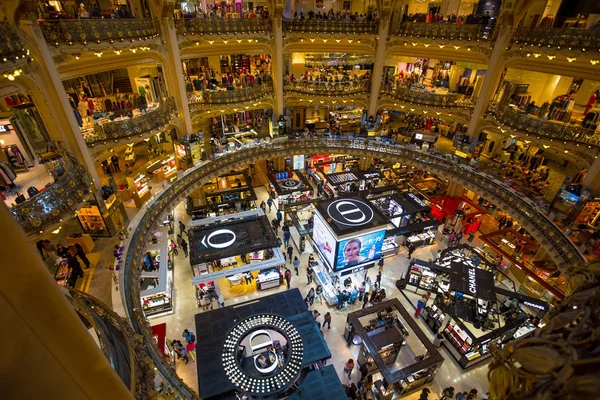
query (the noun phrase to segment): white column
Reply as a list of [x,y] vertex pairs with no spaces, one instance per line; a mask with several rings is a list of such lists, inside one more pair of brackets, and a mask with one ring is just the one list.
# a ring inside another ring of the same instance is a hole
[[164,19],[163,27],[165,27],[165,39],[167,43],[169,62],[170,65],[164,65],[164,70],[167,75],[166,78],[173,83],[170,87],[176,89],[170,95],[175,97],[176,104],[183,124],[184,134],[189,134],[193,133],[191,117],[187,96],[182,63],[179,49],[178,40],[173,17],[169,16]]
[[499,26],[495,28],[500,30],[497,39],[494,45],[482,87],[474,108],[472,116],[469,123],[467,133],[471,138],[479,134],[478,130],[479,122],[486,110],[494,94],[500,79],[502,72],[502,60],[506,47],[509,43],[512,35],[512,30],[510,26]]
[[[39,82],[43,85],[50,84],[50,90],[54,92],[59,101],[52,109],[54,113],[63,113],[56,118],[64,117],[68,123],[70,130],[67,132],[63,132],[63,138],[66,144],[71,143],[70,150],[76,152],[77,159],[84,164],[92,180],[93,185],[97,189],[101,189],[101,183],[92,158],[90,154],[74,114],[65,90],[54,63],[54,61],[44,37],[37,23],[29,21],[22,21],[23,27],[34,41],[42,59],[35,60],[41,80],[48,76],[49,81]],[[51,94],[47,94],[50,100],[52,98]]]
[[600,158],[596,158],[588,170],[588,171],[582,182],[583,185],[590,188],[595,191],[600,190]]
[[387,38],[390,20],[389,16],[385,17],[380,18],[379,30],[377,40],[377,45],[374,65],[372,73],[371,88],[369,102],[368,114],[367,117],[371,116],[375,117],[377,110],[378,99],[381,86],[384,63]]
[[283,21],[281,13],[278,13],[273,16],[273,23],[274,49],[275,51],[273,59],[273,67],[272,74],[273,80],[275,101],[274,118],[276,121],[283,112],[284,105],[283,96],[283,42],[282,21]]

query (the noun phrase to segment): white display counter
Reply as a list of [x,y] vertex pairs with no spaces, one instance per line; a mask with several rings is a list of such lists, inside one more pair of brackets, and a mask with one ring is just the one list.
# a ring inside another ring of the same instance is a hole
[[337,290],[332,280],[328,269],[319,261],[313,265],[314,275],[318,284],[320,284],[323,288],[323,297],[326,301],[329,306],[336,305],[338,304],[337,296]]

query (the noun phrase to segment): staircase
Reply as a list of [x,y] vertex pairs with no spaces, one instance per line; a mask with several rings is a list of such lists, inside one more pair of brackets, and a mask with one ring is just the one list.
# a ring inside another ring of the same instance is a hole
[[117,94],[117,90],[119,94],[127,93],[132,93],[133,91],[127,69],[123,68],[119,69],[113,71],[113,93]]

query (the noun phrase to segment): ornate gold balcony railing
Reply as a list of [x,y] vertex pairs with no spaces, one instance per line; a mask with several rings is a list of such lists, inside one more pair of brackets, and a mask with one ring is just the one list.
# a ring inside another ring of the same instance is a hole
[[259,85],[248,86],[231,90],[206,90],[189,95],[190,111],[195,111],[205,105],[215,105],[222,104],[241,103],[247,101],[256,100],[268,96],[273,96],[273,86],[272,82],[267,82]]
[[496,111],[497,118],[500,123],[514,129],[553,139],[558,139],[564,141],[570,141],[589,145],[600,146],[600,134],[596,130],[583,128],[583,126],[543,119],[542,118],[509,108]]
[[600,49],[600,30],[559,28],[527,28],[521,27],[514,34],[512,40],[514,44],[531,45],[542,47],[549,47],[568,50],[581,50],[592,53],[593,52],[597,53]]
[[101,124],[96,124],[93,128],[81,130],[86,144],[91,145],[109,140],[116,140],[130,137],[136,135],[142,135],[148,133],[153,130],[162,128],[170,122],[175,110],[175,103],[173,97],[167,99],[155,109],[139,116],[133,118]]
[[40,21],[40,27],[47,42],[56,46],[63,44],[85,44],[93,42],[98,43],[131,40],[143,40],[158,36],[158,32],[155,21],[151,19],[88,19],[66,20],[48,20]]
[[376,34],[378,31],[379,20],[367,21],[333,20],[320,20],[316,19],[308,20],[291,19],[283,21],[283,28],[285,32],[316,33],[347,34]]
[[252,33],[253,34],[271,32],[271,19],[245,18],[218,18],[212,19],[187,18],[183,19],[177,19],[176,24],[177,34],[182,36],[191,35],[220,35]]
[[6,21],[2,21],[0,24],[0,34],[2,38],[0,41],[0,64],[5,64],[11,62],[17,62],[21,60],[26,60],[28,53],[21,39],[18,34],[16,29],[13,25]]
[[19,222],[27,234],[35,234],[47,227],[57,224],[70,215],[72,217],[89,191],[90,181],[86,169],[68,154],[62,157],[64,163],[64,174],[56,179],[54,183],[47,185],[44,191],[30,197],[24,202],[15,205],[10,208],[11,213]]
[[464,95],[456,93],[451,93],[443,94],[426,92],[422,89],[409,88],[405,86],[396,86],[384,84],[382,91],[383,95],[388,96],[401,101],[440,107],[473,107],[474,103]]
[[493,39],[494,27],[489,25],[463,24],[431,23],[405,22],[392,29],[393,34],[402,36],[411,37],[435,39],[466,40],[489,40]]
[[369,94],[370,88],[370,79],[360,79],[355,81],[335,82],[328,82],[306,81],[298,80],[293,83],[285,79],[284,90],[286,92],[298,93],[302,94],[328,96],[339,96],[361,94]]

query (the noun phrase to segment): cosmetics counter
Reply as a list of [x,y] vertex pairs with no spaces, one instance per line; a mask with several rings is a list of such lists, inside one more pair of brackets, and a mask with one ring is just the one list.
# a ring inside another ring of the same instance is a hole
[[169,245],[167,228],[163,228],[154,234],[155,243],[148,246],[144,257],[141,276],[142,280],[140,296],[145,316],[149,318],[170,314],[174,311],[173,300],[173,259]]
[[350,313],[347,318],[347,327],[352,326],[355,332],[355,344],[361,344],[357,360],[359,367],[370,361],[369,371],[373,380],[373,394],[377,400],[390,399],[410,393],[418,390],[423,386],[433,381],[444,359],[414,320],[410,313],[402,306],[398,299],[390,299],[371,307]]
[[277,194],[278,204],[278,209],[282,210],[284,204],[293,203],[299,201],[304,201],[309,200],[308,194],[313,191],[313,188],[308,180],[300,170],[291,170],[293,171],[279,172],[275,172],[267,174],[269,181],[269,187],[271,192]]
[[324,266],[322,261],[317,261],[312,264],[314,272],[314,276],[317,283],[322,286],[323,290],[323,297],[326,301],[329,306],[334,306],[338,304],[337,295],[337,288],[339,285],[339,277],[332,272],[331,270]]
[[144,174],[139,174],[134,177],[127,177],[126,179],[135,204],[137,208],[141,208],[145,202],[149,200],[152,195],[149,185],[149,181],[148,177]]

